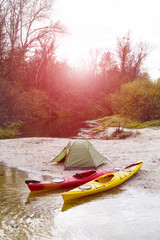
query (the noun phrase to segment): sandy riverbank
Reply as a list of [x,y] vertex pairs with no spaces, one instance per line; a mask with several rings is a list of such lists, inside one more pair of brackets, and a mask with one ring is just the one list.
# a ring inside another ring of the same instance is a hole
[[[137,161],[143,161],[144,163],[141,170],[135,177],[136,181],[129,181],[128,185],[129,184],[135,187],[143,188],[148,189],[154,192],[160,191],[159,185],[160,179],[160,129],[145,129],[141,130],[137,130],[141,133],[139,134],[123,140],[111,140],[89,139],[89,140],[98,151],[109,159],[109,162],[107,162],[103,165],[99,167],[99,169],[106,168],[118,167],[122,166],[126,166]],[[50,162],[68,143],[69,139],[59,138],[19,138],[17,139],[12,139],[0,140],[0,147],[1,151],[0,158],[0,163],[5,164],[11,167],[15,167],[26,171],[32,174],[32,180],[35,173],[36,178],[39,174],[39,179],[34,180],[41,180],[41,175],[47,175],[48,178],[69,176],[76,172],[74,171],[64,171],[64,167],[63,164],[51,163]]]

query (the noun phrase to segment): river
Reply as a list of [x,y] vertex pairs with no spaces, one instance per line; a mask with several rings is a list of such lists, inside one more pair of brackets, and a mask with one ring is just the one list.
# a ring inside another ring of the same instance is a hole
[[93,124],[93,121],[87,121],[71,120],[59,119],[60,118],[57,119],[44,122],[35,123],[29,124],[25,124],[21,127],[20,132],[22,133],[18,136],[21,137],[40,137],[65,138],[69,138],[78,137],[76,136],[80,133],[78,132],[83,132],[83,129],[85,129],[89,128],[91,123]]
[[82,240],[104,240],[108,239],[117,240],[121,239],[126,240],[130,239],[131,240],[139,239],[144,240],[159,240],[160,234],[159,224],[160,222],[160,216],[159,212],[160,208],[159,201],[159,194],[150,192],[146,189],[140,192],[138,189],[127,186],[127,182],[119,187],[113,190],[93,196],[73,201],[72,203],[64,204],[61,196],[62,190],[58,192],[30,193],[24,181],[29,178],[28,173],[2,165],[0,165],[0,223],[0,239],[7,240],[15,240],[19,239],[28,240]]

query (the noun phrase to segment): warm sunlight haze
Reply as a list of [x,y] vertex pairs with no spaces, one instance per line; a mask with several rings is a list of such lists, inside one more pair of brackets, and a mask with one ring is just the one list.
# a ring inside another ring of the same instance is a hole
[[159,1],[157,0],[150,1],[126,0],[115,0],[111,1],[103,0],[56,0],[54,5],[53,18],[60,21],[66,27],[68,34],[63,39],[59,41],[59,46],[57,50],[57,54],[59,58],[68,61],[72,66],[81,67],[86,65],[89,60],[89,52],[97,49],[102,50],[107,49],[111,50],[116,48],[116,41],[118,37],[122,37],[128,32],[130,32],[132,38],[135,43],[145,41],[149,46],[149,55],[144,64],[144,68],[149,72],[151,78],[156,79],[159,77],[160,69],[159,63],[160,55],[160,35],[159,24],[160,20],[159,9]]
[[9,240],[26,239],[47,240],[97,240],[160,240],[160,107],[160,0],[155,0],[0,0],[0,150],[0,239]]

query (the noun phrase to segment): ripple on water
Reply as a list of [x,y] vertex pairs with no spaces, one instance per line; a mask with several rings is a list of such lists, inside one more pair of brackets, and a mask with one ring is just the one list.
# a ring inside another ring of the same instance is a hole
[[109,191],[73,201],[69,203],[64,204],[61,195],[61,191],[57,192],[49,192],[30,194],[29,190],[24,182],[28,177],[27,173],[13,169],[8,168],[0,165],[0,172],[6,173],[1,177],[0,194],[0,209],[1,213],[0,218],[0,236],[5,240],[15,240],[19,239],[28,240],[43,240],[48,239],[59,240],[63,239],[68,240],[104,240],[108,239],[117,240],[121,239],[126,240],[132,240],[139,239],[143,240],[150,239],[159,240],[160,232],[159,228],[160,222],[160,209],[159,194],[143,189],[140,193],[139,189],[134,188],[127,183],[119,187]]

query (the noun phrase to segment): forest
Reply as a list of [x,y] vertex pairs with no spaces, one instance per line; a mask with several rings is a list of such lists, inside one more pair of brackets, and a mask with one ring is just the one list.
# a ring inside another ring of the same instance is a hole
[[143,64],[146,58],[149,54],[148,47],[145,42],[140,42],[134,45],[129,32],[124,36],[117,39],[117,44],[114,49],[109,50],[99,51],[98,49],[90,53],[90,61],[84,72],[73,68],[65,61],[58,61],[56,55],[57,42],[67,34],[66,28],[59,22],[54,23],[51,19],[50,12],[52,8],[53,1],[49,0],[0,0],[0,124],[1,128],[27,122],[30,123],[46,119],[65,118],[79,120],[93,119],[114,114],[120,114],[142,122],[151,120],[160,119],[160,78],[153,82],[150,78],[147,72],[143,70]]

